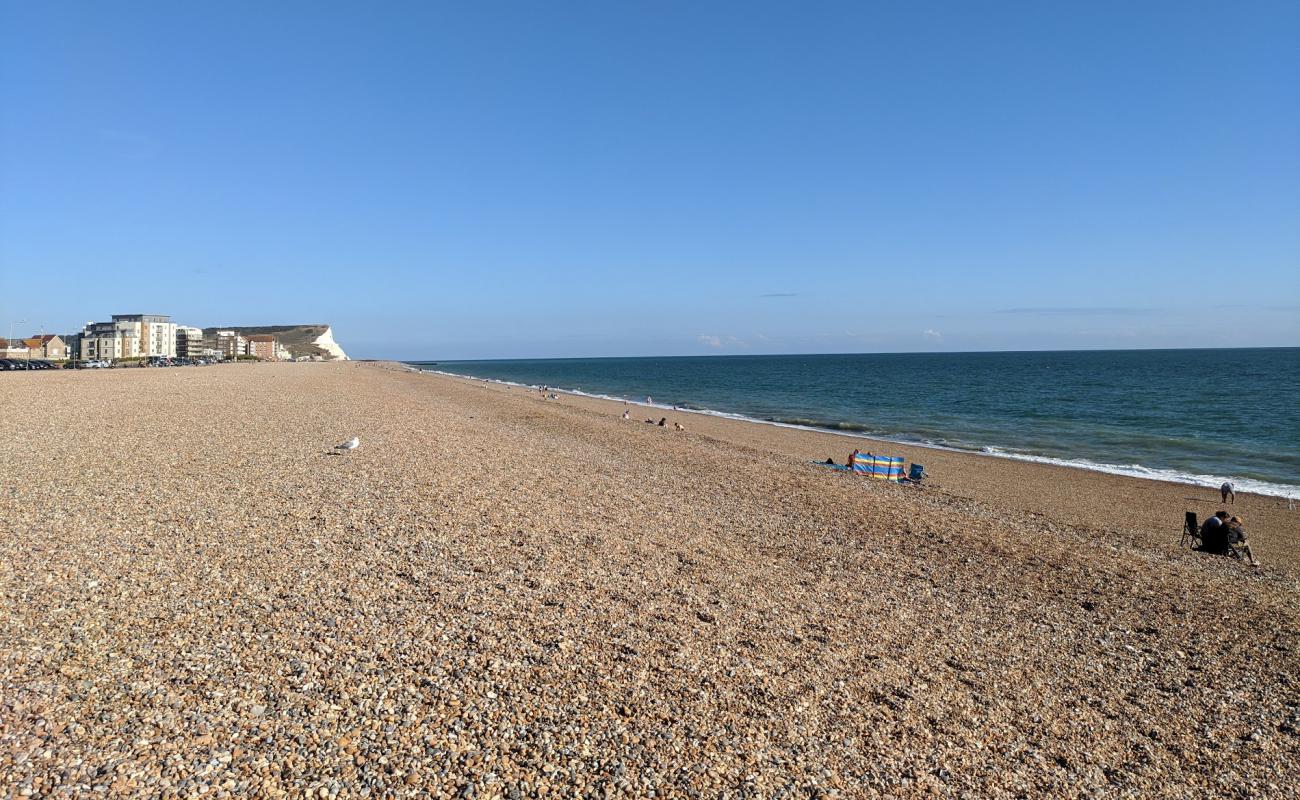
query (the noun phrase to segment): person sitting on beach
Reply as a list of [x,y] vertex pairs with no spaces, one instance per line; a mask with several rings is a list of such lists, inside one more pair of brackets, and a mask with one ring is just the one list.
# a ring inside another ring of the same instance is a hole
[[846,463],[849,470],[853,469],[855,461],[861,452],[857,449],[853,450]]
[[1224,482],[1220,488],[1222,500],[1222,502],[1227,503],[1231,500],[1231,504],[1235,504],[1235,486],[1230,482]]
[[685,429],[683,425],[679,422],[674,422],[674,427],[676,431],[684,431]]
[[665,427],[666,425],[666,417],[662,417],[658,423],[659,428],[660,427]]
[[627,421],[630,417],[630,409],[625,409],[625,410],[622,415],[622,419]]
[[1228,544],[1232,549],[1243,551],[1252,566],[1258,566],[1258,562],[1254,557],[1248,542],[1241,519],[1233,515],[1225,524]]
[[1205,552],[1224,554],[1229,551],[1226,521],[1229,516],[1225,510],[1221,510],[1205,520],[1200,530],[1201,545],[1199,549]]

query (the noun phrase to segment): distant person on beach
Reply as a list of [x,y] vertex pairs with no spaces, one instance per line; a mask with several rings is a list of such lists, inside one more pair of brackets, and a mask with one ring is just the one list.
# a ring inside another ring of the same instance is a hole
[[666,425],[666,417],[662,417],[658,423],[659,428],[660,427],[665,427]]
[[1258,566],[1258,562],[1254,557],[1248,542],[1241,519],[1233,515],[1225,524],[1227,533],[1227,540],[1229,545],[1242,551],[1253,566]]
[[851,454],[847,462],[846,463],[849,469],[852,470],[856,459],[860,452],[857,448]]
[[1223,503],[1230,503],[1235,505],[1235,486],[1230,482],[1224,482],[1220,488]]
[[674,422],[674,427],[676,431],[684,431],[685,429],[683,425],[679,422]]
[[630,409],[625,409],[622,415],[622,419],[627,421],[630,417]]
[[1205,520],[1200,529],[1201,544],[1200,551],[1222,554],[1228,552],[1228,531],[1226,525],[1229,515],[1226,510],[1221,510]]

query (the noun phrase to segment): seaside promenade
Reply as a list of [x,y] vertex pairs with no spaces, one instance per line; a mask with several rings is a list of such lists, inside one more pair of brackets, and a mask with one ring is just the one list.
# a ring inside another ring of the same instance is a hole
[[[1276,499],[1244,495],[1236,503],[1263,569],[1178,548],[1182,511],[1218,509],[1217,491],[971,455],[881,446],[928,465],[934,486],[887,486],[808,465],[856,446],[846,437],[681,414],[686,432],[620,419],[622,405],[405,371],[395,364],[321,363],[9,375],[0,385],[0,617],[0,796],[567,798],[571,797],[1226,796],[1293,797],[1300,777],[1300,515]],[[361,448],[341,456],[330,447],[356,434]]]

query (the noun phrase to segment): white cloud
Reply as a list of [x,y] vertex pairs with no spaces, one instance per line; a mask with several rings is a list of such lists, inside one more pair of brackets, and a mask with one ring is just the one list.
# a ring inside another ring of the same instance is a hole
[[934,341],[938,341],[942,339],[942,335],[940,331],[933,329],[927,329],[923,332],[923,336]]
[[726,347],[746,348],[749,346],[747,342],[735,336],[729,335],[725,336],[700,334],[697,339],[700,343],[708,347],[718,349]]

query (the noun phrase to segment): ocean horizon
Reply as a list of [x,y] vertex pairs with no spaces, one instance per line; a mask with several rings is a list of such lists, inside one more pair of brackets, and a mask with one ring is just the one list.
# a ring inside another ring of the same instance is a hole
[[1239,490],[1283,497],[1300,496],[1300,348],[1102,350],[852,354],[751,355],[404,361],[413,368],[640,404],[781,425],[1204,486],[1232,481]]

